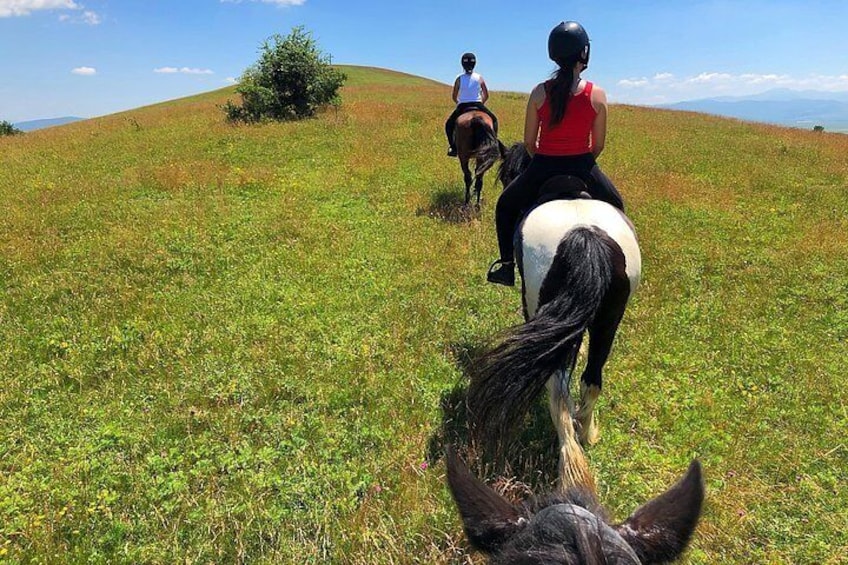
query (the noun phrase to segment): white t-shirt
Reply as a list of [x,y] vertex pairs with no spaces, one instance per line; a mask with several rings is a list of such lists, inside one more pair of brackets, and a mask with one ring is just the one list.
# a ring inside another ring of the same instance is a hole
[[482,102],[482,92],[481,85],[482,77],[476,73],[464,73],[458,76],[459,82],[458,103],[477,102]]

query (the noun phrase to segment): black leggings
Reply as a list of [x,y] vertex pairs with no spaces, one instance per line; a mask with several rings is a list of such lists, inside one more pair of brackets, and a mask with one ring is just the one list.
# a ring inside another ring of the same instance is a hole
[[624,212],[624,206],[621,196],[611,181],[600,169],[591,153],[573,156],[551,156],[535,154],[527,169],[507,186],[499,197],[496,207],[496,227],[501,261],[512,261],[514,252],[513,237],[519,220],[537,200],[541,186],[552,177],[566,174],[579,177],[586,182],[588,191],[593,198],[606,202]]
[[445,130],[450,147],[454,148],[454,141],[453,137],[456,121],[459,116],[469,110],[473,109],[477,109],[486,113],[492,118],[493,124],[493,130],[497,136],[498,130],[498,121],[496,116],[481,102],[468,102],[458,104],[454,111],[448,118],[445,124]]

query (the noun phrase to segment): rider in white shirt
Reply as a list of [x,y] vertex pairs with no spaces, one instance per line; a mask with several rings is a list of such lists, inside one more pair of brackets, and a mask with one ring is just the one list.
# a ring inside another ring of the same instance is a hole
[[485,103],[489,96],[485,81],[480,74],[473,72],[476,62],[476,56],[472,53],[464,53],[460,61],[465,72],[457,77],[453,86],[452,99],[458,105],[445,123],[445,129],[449,144],[448,156],[456,156],[456,149],[453,137],[456,120],[463,113],[472,109],[478,109],[486,113],[492,118],[494,131],[497,135],[498,127],[498,121],[496,116],[486,107]]

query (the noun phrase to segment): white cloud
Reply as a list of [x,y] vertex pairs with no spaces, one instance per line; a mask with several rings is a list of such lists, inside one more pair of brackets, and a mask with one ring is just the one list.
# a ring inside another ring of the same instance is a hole
[[226,83],[231,84],[235,84],[239,81],[234,77],[227,77],[225,80]]
[[81,15],[75,16],[67,14],[63,14],[59,16],[59,21],[63,22],[78,23],[82,23],[90,25],[98,25],[103,22],[101,16],[95,12],[90,10],[85,10],[83,5],[79,4],[73,0],[0,0],[0,18],[18,16],[27,16],[37,11],[62,10],[73,10],[82,11]]
[[182,67],[180,68],[174,67],[160,67],[162,68],[157,68],[152,72],[163,74],[178,74],[201,75],[210,75],[215,73],[211,70],[205,69]]
[[788,78],[787,75],[765,74],[759,74],[748,73],[740,75],[740,79],[754,83],[758,83],[765,82],[775,81],[781,78]]
[[76,23],[80,23],[94,26],[102,23],[102,17],[95,12],[86,10],[81,15],[73,16],[66,14],[59,15],[59,22]]
[[36,11],[53,10],[59,9],[70,10],[83,9],[80,5],[76,4],[73,0],[0,0],[0,17],[26,16]]
[[98,25],[102,22],[102,18],[96,13],[92,11],[84,11],[81,18],[84,23],[91,25]]
[[74,74],[84,76],[92,76],[97,74],[96,68],[83,66],[84,67],[79,67],[72,69],[71,73]]
[[617,84],[620,86],[627,88],[637,88],[646,86],[649,84],[649,80],[646,78],[639,78],[637,79],[626,79],[620,80]]
[[687,78],[684,82],[698,84],[714,84],[726,82],[733,78],[733,76],[727,73],[720,73],[714,72],[708,73],[704,72],[694,77]]
[[[276,5],[281,6],[296,6],[303,5],[306,0],[246,0],[252,2],[259,2],[263,3]],[[222,4],[223,3],[240,3],[245,0],[220,0]]]

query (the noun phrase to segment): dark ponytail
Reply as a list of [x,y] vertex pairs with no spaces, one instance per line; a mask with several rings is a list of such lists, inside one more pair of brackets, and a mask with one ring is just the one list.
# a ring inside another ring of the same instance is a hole
[[572,95],[572,90],[574,79],[574,68],[578,60],[577,55],[568,59],[556,61],[559,66],[552,79],[546,86],[546,92],[551,108],[551,116],[549,125],[553,127],[561,122],[565,114],[568,103]]

